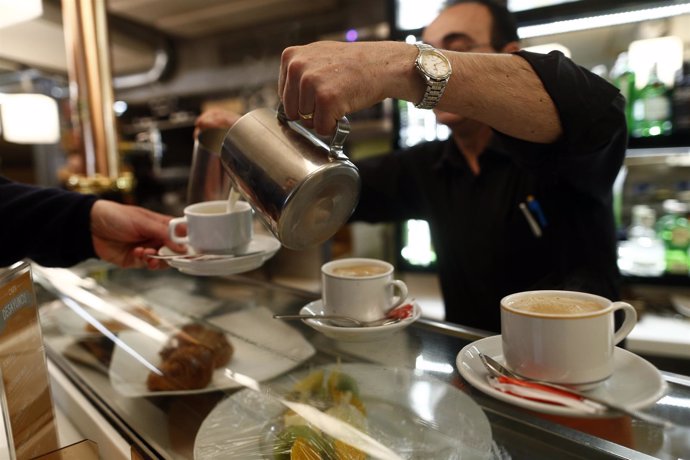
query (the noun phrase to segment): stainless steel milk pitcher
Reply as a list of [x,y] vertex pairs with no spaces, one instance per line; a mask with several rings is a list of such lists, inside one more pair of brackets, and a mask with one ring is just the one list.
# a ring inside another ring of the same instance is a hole
[[277,111],[265,108],[253,110],[239,119],[227,133],[222,146],[221,161],[234,186],[251,205],[266,225],[285,247],[296,250],[301,250],[321,244],[328,239],[347,221],[358,202],[361,184],[357,169],[343,153],[343,144],[349,132],[349,121],[344,117],[340,120],[330,145],[326,144],[310,131],[298,123],[288,120],[281,105]]

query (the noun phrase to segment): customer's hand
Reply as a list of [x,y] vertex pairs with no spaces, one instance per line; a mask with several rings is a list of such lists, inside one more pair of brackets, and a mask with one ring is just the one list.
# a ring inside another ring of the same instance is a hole
[[200,114],[195,121],[195,126],[194,137],[197,138],[199,133],[203,130],[216,128],[223,129],[228,129],[232,127],[241,116],[241,115],[231,111],[218,108],[214,108],[205,111]]
[[279,82],[279,94],[283,102],[288,118],[295,120],[302,118],[306,127],[313,127],[317,133],[325,135],[334,132],[336,121],[346,114],[367,108],[389,97],[411,100],[420,100],[424,90],[422,80],[413,68],[417,52],[416,47],[405,43],[395,42],[366,42],[350,43],[325,41],[285,49],[282,55]]
[[175,251],[184,252],[185,247],[168,241],[168,223],[172,217],[157,213],[137,206],[125,205],[102,199],[96,201],[91,210],[91,230],[94,249],[99,258],[124,268],[147,267],[151,269],[166,268],[167,264],[156,259],[152,259],[147,256],[156,254],[159,248],[164,245]]

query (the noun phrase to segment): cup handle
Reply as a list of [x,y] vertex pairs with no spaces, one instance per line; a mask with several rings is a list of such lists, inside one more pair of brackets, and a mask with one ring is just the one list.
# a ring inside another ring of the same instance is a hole
[[177,217],[179,218],[174,218],[169,221],[168,228],[168,235],[170,240],[175,243],[188,245],[189,241],[189,236],[180,237],[176,235],[176,230],[177,226],[183,223],[186,223],[187,221],[186,217]]
[[615,345],[622,341],[632,330],[636,324],[637,318],[637,314],[635,308],[627,302],[614,302],[612,305],[614,311],[619,310],[624,310],[625,316],[622,326],[614,333],[614,345]]
[[387,284],[394,287],[394,291],[397,288],[399,296],[398,301],[393,305],[389,308],[391,309],[395,308],[399,306],[407,299],[408,295],[408,289],[406,285],[403,281],[399,280],[392,280]]
[[[348,160],[347,156],[344,153],[344,143],[351,130],[349,120],[344,116],[337,121],[335,132],[329,146],[329,158],[331,161],[338,160]],[[297,123],[289,124],[295,131],[299,132],[306,137],[310,139],[314,138],[314,135],[305,127]],[[290,122],[285,112],[284,107],[281,101],[277,110],[277,117],[280,122],[287,124]]]

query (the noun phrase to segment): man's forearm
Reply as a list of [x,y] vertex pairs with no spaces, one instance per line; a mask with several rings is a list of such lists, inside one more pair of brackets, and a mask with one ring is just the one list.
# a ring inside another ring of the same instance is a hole
[[453,73],[445,92],[438,105],[438,109],[457,113],[482,122],[505,134],[531,142],[548,143],[556,141],[562,134],[561,122],[555,106],[540,80],[528,62],[516,55],[501,54],[453,53],[444,52],[450,58],[453,68]]
[[[388,97],[406,100],[416,103],[421,101],[424,91],[424,81],[415,68],[416,47],[402,42],[360,42],[354,43],[318,42],[305,46],[288,48],[282,54],[279,90],[286,112],[291,119],[299,119],[299,113],[307,113],[314,116],[304,123],[324,135],[333,132],[335,121],[344,115],[366,108]],[[563,134],[560,119],[552,100],[532,67],[520,56],[505,54],[484,54],[443,51],[451,60],[453,73],[437,108],[483,122],[508,135],[528,141],[546,143],[556,141]]]

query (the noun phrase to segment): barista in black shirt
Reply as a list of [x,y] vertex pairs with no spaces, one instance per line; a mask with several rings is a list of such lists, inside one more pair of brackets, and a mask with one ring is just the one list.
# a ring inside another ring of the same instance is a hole
[[[430,143],[358,163],[363,183],[362,195],[353,219],[377,222],[417,218],[428,220],[437,255],[447,320],[490,331],[500,331],[499,300],[509,293],[537,289],[570,289],[600,294],[613,300],[618,299],[615,231],[612,207],[612,185],[624,159],[627,135],[622,98],[614,87],[555,51],[547,55],[518,51],[516,28],[505,8],[484,0],[461,1],[445,10],[424,30],[423,41],[441,49],[461,52],[446,54],[453,62],[453,75],[435,110],[438,121],[451,127],[450,140]],[[287,114],[327,134],[338,117],[390,96],[419,103],[423,90],[422,79],[406,66],[404,58],[414,61],[414,47],[391,43],[334,44],[325,42],[289,49],[283,55],[280,89]]]
[[[563,289],[590,292],[612,299],[618,299],[616,253],[611,186],[622,163],[627,132],[620,115],[621,101],[610,87],[603,84],[592,111],[573,111],[564,125],[573,130],[555,144],[530,144],[495,133],[478,160],[480,175],[472,171],[453,140],[429,143],[357,163],[363,185],[361,198],[352,219],[371,222],[423,219],[428,220],[438,260],[438,270],[445,306],[446,320],[490,331],[499,331],[500,325],[499,300],[512,292],[539,289]],[[581,71],[559,56],[552,57],[564,61],[555,86],[565,84]],[[563,104],[573,103],[583,93],[576,91],[559,91]],[[542,58],[522,54],[538,68]]]

